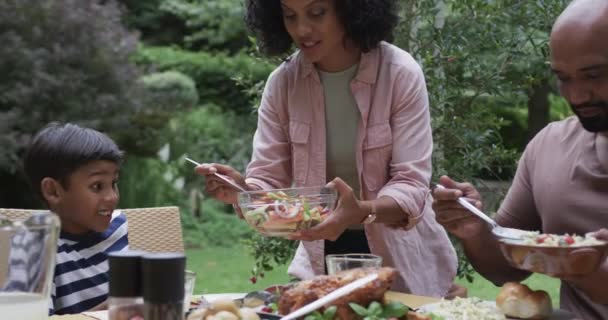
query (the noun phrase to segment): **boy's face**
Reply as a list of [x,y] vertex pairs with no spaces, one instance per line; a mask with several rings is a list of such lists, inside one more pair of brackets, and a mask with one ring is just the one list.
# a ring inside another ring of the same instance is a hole
[[82,234],[93,231],[102,232],[108,228],[111,220],[111,216],[118,203],[119,193],[117,184],[119,171],[118,165],[111,161],[95,160],[81,167],[69,176],[65,189],[61,184],[56,183],[56,195],[49,197],[45,196],[52,210],[59,215],[62,225],[62,230],[71,234]]

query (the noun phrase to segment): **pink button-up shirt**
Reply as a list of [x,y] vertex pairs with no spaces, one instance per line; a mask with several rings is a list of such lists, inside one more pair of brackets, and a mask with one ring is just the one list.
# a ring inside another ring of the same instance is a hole
[[[431,165],[432,140],[428,99],[424,77],[420,67],[408,53],[388,43],[381,43],[378,48],[362,55],[357,74],[351,83],[351,89],[361,115],[356,142],[356,162],[362,199],[373,199],[383,196],[391,196],[408,216],[404,215],[404,225],[398,228],[379,223],[365,225],[365,230],[371,252],[383,257],[384,265],[395,267],[400,275],[394,285],[393,290],[438,297],[445,295],[451,286],[457,269],[457,257],[445,231],[435,220],[429,188]],[[323,86],[313,64],[307,61],[302,54],[297,53],[276,69],[268,79],[259,110],[258,125],[253,144],[254,148],[252,160],[247,169],[247,183],[262,189],[283,188],[293,186],[318,186],[326,184],[326,136]],[[324,272],[324,241],[301,242],[289,269],[290,274],[302,279],[307,279]]]

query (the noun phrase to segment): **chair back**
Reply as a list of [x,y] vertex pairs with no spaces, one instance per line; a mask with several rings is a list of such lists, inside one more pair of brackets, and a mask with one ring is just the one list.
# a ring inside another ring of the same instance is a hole
[[[126,209],[120,209],[126,215],[128,223],[128,228],[129,248],[135,250],[140,250],[150,252],[184,252],[184,248],[179,208],[175,206],[168,207],[158,207]],[[9,220],[16,221],[22,221],[26,219],[35,212],[40,211],[35,209],[10,209],[0,208],[0,215],[5,215]]]
[[141,250],[149,252],[184,252],[184,248],[181,223],[179,208],[175,206],[169,207],[159,207],[145,208],[125,209],[121,210],[127,215],[128,226],[129,248],[136,250]]

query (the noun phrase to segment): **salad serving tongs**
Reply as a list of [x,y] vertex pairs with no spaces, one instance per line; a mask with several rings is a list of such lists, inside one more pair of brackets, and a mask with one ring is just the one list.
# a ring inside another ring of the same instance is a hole
[[[461,205],[490,225],[492,233],[498,238],[521,241],[524,237],[524,235],[529,233],[529,231],[519,229],[503,227],[498,225],[496,221],[473,205],[464,197],[459,197],[457,200],[460,205]],[[437,184],[436,187],[442,189],[447,189],[440,184]]]

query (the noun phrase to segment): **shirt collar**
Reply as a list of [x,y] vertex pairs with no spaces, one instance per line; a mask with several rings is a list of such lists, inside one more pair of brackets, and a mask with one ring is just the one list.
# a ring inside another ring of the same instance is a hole
[[[379,65],[381,45],[380,43],[378,47],[368,52],[362,54],[357,74],[356,74],[354,80],[362,82],[372,84],[376,82],[377,78],[377,72]],[[298,50],[292,57],[299,65],[298,71],[299,77],[304,78],[311,76],[319,82],[319,78],[313,63],[306,59],[304,55]]]

